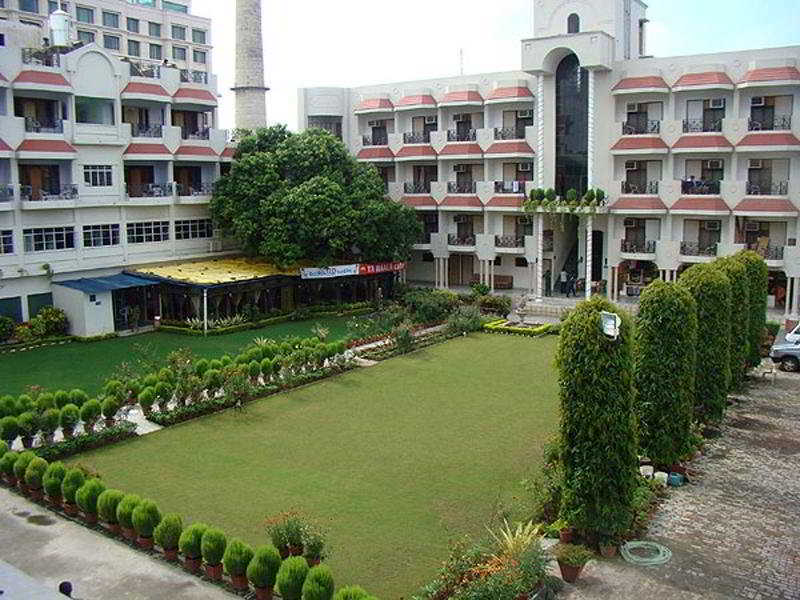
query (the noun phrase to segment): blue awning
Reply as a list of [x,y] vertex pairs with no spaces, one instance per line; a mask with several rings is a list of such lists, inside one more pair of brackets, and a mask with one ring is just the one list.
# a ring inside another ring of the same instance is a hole
[[87,294],[94,294],[116,290],[147,286],[151,286],[158,285],[159,282],[153,280],[127,274],[121,273],[116,275],[104,277],[88,278],[58,282],[53,282],[53,285],[57,285],[81,291]]

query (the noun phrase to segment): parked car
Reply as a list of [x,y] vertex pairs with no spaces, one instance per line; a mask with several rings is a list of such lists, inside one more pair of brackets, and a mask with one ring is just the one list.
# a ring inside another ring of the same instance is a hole
[[800,342],[800,324],[798,324],[792,331],[786,334],[785,339],[787,343],[793,343]]
[[773,362],[779,364],[782,370],[796,372],[800,371],[800,340],[792,343],[783,343],[777,344],[772,347],[769,355]]

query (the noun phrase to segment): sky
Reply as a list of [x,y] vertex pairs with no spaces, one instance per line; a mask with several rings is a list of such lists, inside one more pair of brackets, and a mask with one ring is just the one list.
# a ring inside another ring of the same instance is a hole
[[[262,0],[266,81],[269,88],[267,110],[269,123],[287,123],[293,130],[297,125],[297,88],[323,86],[346,87],[458,75],[460,71],[459,49],[463,50],[464,74],[519,69],[521,39],[533,36],[533,0],[305,0]],[[649,0],[649,53],[660,57],[800,44],[800,13],[797,0]],[[235,31],[234,0],[193,0],[193,14],[212,18],[213,69],[219,78],[221,128],[233,128],[233,86]]]

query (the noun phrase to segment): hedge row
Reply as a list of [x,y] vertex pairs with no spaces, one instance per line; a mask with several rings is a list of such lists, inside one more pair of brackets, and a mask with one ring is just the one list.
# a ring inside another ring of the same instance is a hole
[[507,319],[499,319],[483,325],[483,330],[492,333],[499,333],[528,336],[529,337],[540,337],[546,335],[558,335],[561,328],[561,323],[545,324],[530,328],[505,325]]

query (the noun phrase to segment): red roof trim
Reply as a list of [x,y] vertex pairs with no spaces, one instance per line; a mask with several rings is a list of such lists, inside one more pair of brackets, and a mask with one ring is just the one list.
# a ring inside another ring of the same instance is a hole
[[386,98],[374,98],[364,100],[356,107],[355,111],[368,110],[375,110],[384,109],[388,111],[393,110],[394,106],[390,99]]
[[45,85],[60,86],[71,87],[69,83],[61,74],[52,72],[28,70],[20,72],[14,80],[14,84],[21,83],[31,83]]
[[121,93],[155,95],[169,97],[169,95],[162,86],[155,84],[136,82],[130,82]]
[[394,154],[388,146],[372,146],[370,147],[366,147],[359,151],[357,158],[362,160],[381,159],[394,159]]
[[746,146],[800,146],[800,141],[792,133],[759,133],[755,134],[747,134],[737,145],[737,147]]
[[203,100],[209,102],[217,103],[216,97],[210,92],[206,90],[191,88],[179,88],[177,92],[174,94],[173,98],[186,99],[194,99]]
[[12,151],[12,149],[4,140],[0,139],[0,152],[8,152]]
[[423,95],[412,95],[403,97],[398,103],[397,106],[414,106],[421,105],[432,106],[436,106],[436,102],[434,98],[428,94]]
[[711,212],[730,212],[729,208],[721,198],[717,197],[709,197],[683,196],[671,208],[671,210],[678,210],[702,212],[702,211]]
[[152,155],[157,154],[172,155],[164,144],[133,143],[131,143],[125,150],[124,154],[139,154]]
[[491,198],[487,204],[488,207],[518,208],[521,208],[523,204],[523,198],[520,196],[516,197],[500,196],[496,196]]
[[535,154],[534,150],[529,145],[526,141],[508,141],[504,142],[498,142],[494,143],[486,150],[486,154],[510,154],[514,153],[519,154]]
[[475,102],[482,103],[483,99],[479,92],[472,90],[466,91],[456,91],[447,93],[444,97],[441,102],[444,103],[469,102]]
[[789,200],[777,198],[748,198],[741,201],[734,209],[734,211],[747,212],[789,213],[796,213],[800,212]]
[[7,82],[8,82],[8,80],[1,72],[0,74],[0,81]]
[[193,146],[185,145],[179,147],[175,153],[177,155],[211,156],[215,157],[219,156],[209,147],[201,146]]
[[753,82],[758,82],[800,80],[800,71],[795,67],[786,66],[782,67],[762,68],[748,71],[743,78],[740,83]]
[[457,155],[482,155],[483,151],[477,143],[460,143],[458,144],[449,144],[442,149],[439,153],[440,156]]
[[610,150],[668,150],[667,144],[659,137],[626,136],[620,139]]
[[226,147],[220,156],[227,158],[233,158],[235,154],[236,150],[236,148],[232,147]]
[[62,140],[28,139],[23,141],[21,145],[17,148],[17,152],[59,153],[76,153],[76,149],[66,142]]
[[646,197],[622,197],[609,207],[612,210],[666,210],[666,207],[659,197],[655,196],[650,196]]
[[669,87],[663,78],[659,76],[643,76],[637,77],[625,78],[618,82],[611,90],[621,90],[647,88],[663,88],[668,90]]
[[407,196],[402,199],[402,203],[408,206],[416,207],[421,206],[428,206],[435,207],[436,203],[432,196]]
[[705,72],[682,75],[673,86],[674,87],[715,85],[719,84],[724,85],[733,85],[733,82],[727,74],[723,72]]
[[673,149],[678,148],[732,148],[732,144],[723,135],[683,135],[672,147]]
[[447,196],[440,205],[444,206],[465,207],[483,208],[483,205],[478,196]]
[[533,94],[528,87],[514,86],[516,87],[501,87],[497,88],[490,93],[488,100],[508,99],[519,98],[532,98]]
[[436,157],[436,153],[431,145],[405,145],[396,155],[397,158],[406,157]]

